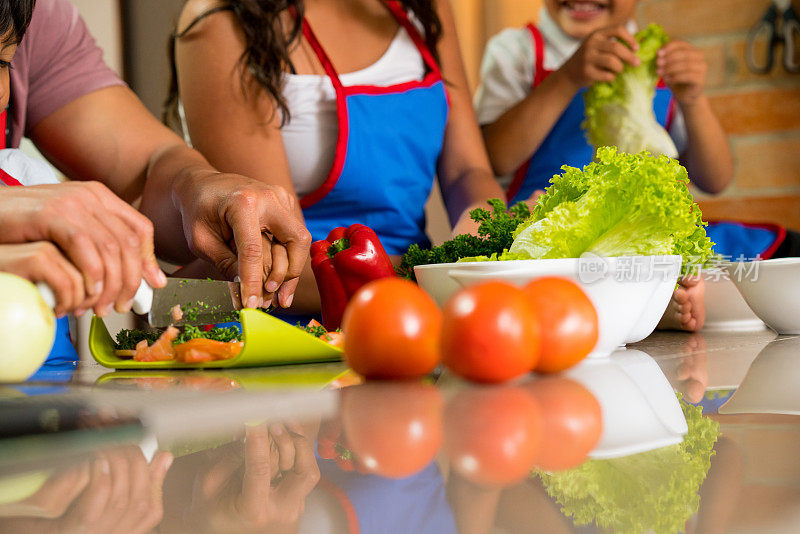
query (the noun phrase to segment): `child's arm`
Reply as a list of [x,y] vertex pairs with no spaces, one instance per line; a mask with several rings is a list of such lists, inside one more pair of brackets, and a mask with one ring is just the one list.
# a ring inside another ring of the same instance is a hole
[[671,41],[659,51],[657,61],[658,74],[670,88],[684,116],[687,134],[687,147],[680,156],[682,164],[686,167],[692,182],[705,192],[716,193],[721,191],[730,183],[733,173],[733,163],[729,145],[725,133],[713,112],[704,91],[706,82],[707,66],[702,52],[688,43],[680,41]]
[[554,72],[517,104],[509,109],[495,121],[484,125],[482,129],[493,169],[497,175],[507,175],[519,168],[539,147],[580,88],[585,87],[596,81],[612,81],[617,74],[623,70],[625,64],[638,65],[640,61],[635,52],[639,45],[623,25],[599,30],[589,35],[578,50],[561,68]]

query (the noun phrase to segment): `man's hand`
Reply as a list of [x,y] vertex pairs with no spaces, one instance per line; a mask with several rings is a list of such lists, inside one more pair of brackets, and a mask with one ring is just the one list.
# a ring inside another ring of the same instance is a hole
[[[122,313],[130,310],[132,300],[143,278],[153,287],[163,287],[167,281],[157,264],[153,250],[153,227],[149,220],[111,192],[108,188],[97,182],[71,182],[62,184],[4,188],[0,201],[0,227],[4,228],[0,236],[0,244],[15,244],[48,241],[57,246],[61,253],[39,243],[37,250],[17,250],[15,254],[28,253],[40,263],[29,266],[27,273],[16,273],[38,281],[52,282],[59,301],[58,313],[73,309],[79,315],[91,307],[99,317],[108,314],[113,308]],[[41,268],[43,262],[58,265],[59,273],[44,274]],[[83,288],[77,288],[74,269],[79,272]]]
[[55,294],[56,300],[55,314],[59,317],[76,310],[85,310],[88,306],[83,277],[80,271],[67,259],[63,256],[56,246],[48,242],[35,242],[15,245],[0,245],[0,271],[14,274],[35,283],[42,282],[49,286]]
[[657,66],[657,73],[670,88],[679,104],[684,108],[693,104],[704,95],[708,68],[703,52],[688,43],[683,41],[671,41],[659,50],[656,62]]
[[596,30],[588,36],[577,51],[560,69],[577,88],[586,87],[595,82],[611,82],[623,70],[626,63],[637,67],[641,62],[635,52],[638,48],[638,44],[632,34],[622,25]]
[[[285,307],[291,306],[298,280],[308,256],[311,237],[299,217],[294,197],[283,189],[238,175],[209,172],[200,178],[194,177],[176,181],[173,191],[173,199],[182,216],[184,231],[191,250],[195,255],[209,261],[230,280],[238,278],[241,283],[242,302],[246,307],[253,308],[275,304]],[[272,302],[277,291],[277,302]]]

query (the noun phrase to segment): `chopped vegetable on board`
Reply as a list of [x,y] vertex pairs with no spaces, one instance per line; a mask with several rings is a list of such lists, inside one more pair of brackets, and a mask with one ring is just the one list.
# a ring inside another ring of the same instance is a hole
[[329,331],[321,324],[313,318],[308,324],[304,325],[298,323],[296,326],[307,333],[324,341],[333,346],[342,347],[344,343],[344,335],[341,330]]

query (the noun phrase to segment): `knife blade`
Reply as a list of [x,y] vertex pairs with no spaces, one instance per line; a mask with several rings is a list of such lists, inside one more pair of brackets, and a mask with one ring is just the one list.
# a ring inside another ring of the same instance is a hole
[[[235,313],[240,307],[239,283],[207,280],[168,278],[165,288],[153,289],[143,283],[134,300],[134,312],[148,315],[148,323],[154,327],[165,327],[171,324],[178,326],[186,324],[195,325],[212,324],[234,320],[239,316]],[[183,311],[183,317],[176,321],[172,311],[177,304]]]

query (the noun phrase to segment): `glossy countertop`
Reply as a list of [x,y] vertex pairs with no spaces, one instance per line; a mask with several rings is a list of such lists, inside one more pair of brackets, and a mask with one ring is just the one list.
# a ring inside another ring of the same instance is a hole
[[[34,382],[0,386],[0,413],[5,417],[0,444],[0,532],[183,532],[412,533],[731,532],[800,533],[800,336],[778,336],[767,329],[746,332],[658,333],[607,358],[587,361],[560,376],[532,377],[504,386],[482,387],[468,384],[443,371],[420,382],[363,384],[340,363],[221,371],[113,371],[88,362],[38,373]],[[25,412],[25,418],[9,424],[9,414]]]

